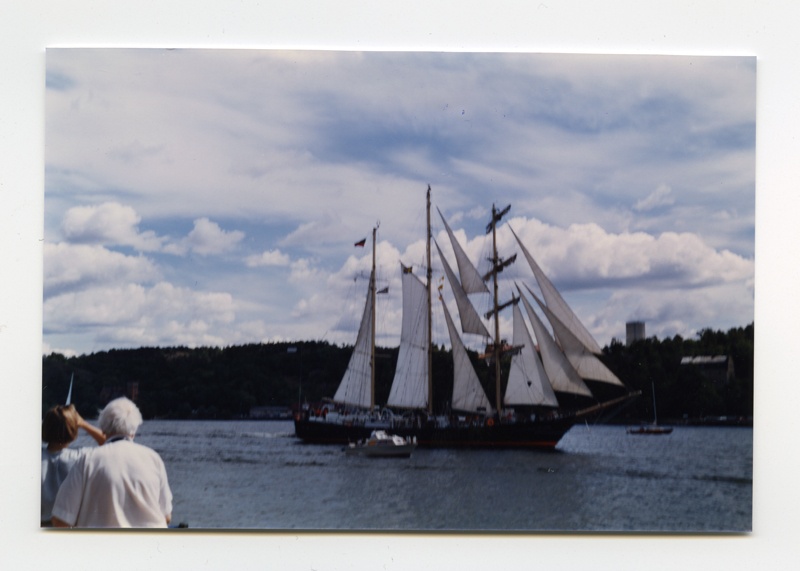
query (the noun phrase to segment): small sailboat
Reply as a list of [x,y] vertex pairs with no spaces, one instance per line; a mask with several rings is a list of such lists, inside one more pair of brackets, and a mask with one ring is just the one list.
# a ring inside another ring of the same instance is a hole
[[644,435],[664,435],[671,434],[673,430],[673,427],[659,426],[657,419],[656,402],[654,382],[651,382],[652,386],[654,419],[653,423],[648,425],[642,425],[638,427],[628,427],[627,434]]
[[344,450],[347,455],[358,455],[367,457],[394,458],[409,458],[417,445],[416,439],[412,437],[403,437],[388,433],[382,430],[376,430],[371,433],[370,438],[353,443],[350,443]]

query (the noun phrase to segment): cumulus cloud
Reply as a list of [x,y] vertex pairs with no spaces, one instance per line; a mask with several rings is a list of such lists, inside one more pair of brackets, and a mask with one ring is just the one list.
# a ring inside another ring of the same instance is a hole
[[274,250],[269,250],[257,255],[248,256],[245,260],[246,265],[249,267],[274,266],[288,266],[290,263],[290,257],[286,254],[282,253],[278,248]]
[[236,309],[232,296],[224,292],[200,292],[176,286],[166,282],[159,282],[151,287],[135,284],[90,288],[49,297],[44,304],[44,315],[48,331],[57,332],[73,329],[91,330],[95,340],[113,341],[121,346],[180,344],[195,346],[206,344],[218,345],[225,343],[225,336],[217,333],[220,329],[229,327],[235,319]]
[[51,346],[48,342],[43,342],[42,347],[42,355],[49,355],[54,353],[62,355],[68,358],[78,356],[78,352],[72,349],[63,349]]
[[[698,234],[666,232],[656,236],[642,232],[609,233],[596,224],[572,225],[565,229],[547,225],[536,220],[515,219],[511,224],[533,256],[554,281],[566,283],[572,288],[593,288],[605,283],[618,286],[636,281],[661,289],[681,286],[690,287],[748,280],[754,275],[754,261],[725,250],[717,250],[709,246]],[[502,234],[505,248],[513,249],[514,245],[510,232]]]
[[[717,323],[712,328],[725,330],[729,328],[745,326],[752,321],[752,291],[749,284],[744,282],[718,284],[684,291],[671,290],[667,291],[636,288],[615,291],[592,317],[597,333],[608,341],[613,337],[624,338],[626,320],[645,321],[647,335],[662,338],[680,335],[685,338],[692,338],[699,330]],[[742,319],[749,313],[750,319]]]
[[138,228],[141,218],[132,207],[113,202],[107,202],[99,205],[79,206],[71,208],[65,213],[62,223],[62,231],[65,238],[68,242],[108,245],[130,246],[141,251],[158,251],[166,239],[158,236],[152,231],[139,232]]
[[189,252],[204,256],[224,253],[233,249],[244,238],[245,234],[239,230],[225,231],[216,223],[211,221],[207,218],[202,218],[194,221],[194,228],[184,239],[174,244],[167,246],[164,251],[171,254],[184,255]]
[[44,243],[44,291],[45,297],[72,290],[95,286],[99,284],[108,285],[115,284],[151,282],[159,278],[161,273],[150,259],[140,256],[129,256],[109,250],[100,245],[70,244],[64,242],[56,244]]
[[672,194],[672,190],[667,184],[661,184],[658,188],[645,198],[637,202],[634,206],[634,211],[642,212],[652,210],[664,206],[669,206],[675,203],[675,199]]

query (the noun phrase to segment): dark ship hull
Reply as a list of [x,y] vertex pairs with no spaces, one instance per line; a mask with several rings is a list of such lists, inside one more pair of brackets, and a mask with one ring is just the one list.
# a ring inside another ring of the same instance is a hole
[[400,419],[396,421],[380,419],[361,421],[355,418],[348,422],[330,421],[326,418],[303,415],[295,416],[295,435],[306,443],[325,444],[345,444],[368,438],[374,429],[383,429],[400,436],[416,438],[419,447],[431,448],[530,449],[553,450],[565,434],[577,423],[594,420],[609,409],[622,405],[640,394],[637,392],[568,414],[555,415],[550,418],[538,418],[534,420],[511,420],[492,418],[474,420],[443,417],[411,421]]
[[[400,436],[416,438],[419,447],[438,448],[526,448],[553,449],[576,421],[572,420],[564,420],[524,423],[505,423],[474,425],[454,425],[438,426],[434,423],[426,424],[416,427],[390,427],[391,432]],[[348,425],[301,419],[295,419],[295,434],[305,442],[323,444],[345,444],[369,437],[373,429],[382,425]]]

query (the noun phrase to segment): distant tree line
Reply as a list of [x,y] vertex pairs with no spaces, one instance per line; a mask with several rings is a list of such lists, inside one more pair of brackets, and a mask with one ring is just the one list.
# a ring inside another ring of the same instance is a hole
[[[684,339],[680,336],[660,340],[652,338],[634,342],[629,346],[616,341],[604,349],[604,362],[632,389],[642,391],[642,395],[627,412],[628,417],[652,420],[653,411],[652,386],[656,388],[658,419],[696,419],[710,416],[753,417],[754,339],[754,323],[745,327],[733,328],[726,332],[709,329],[700,330],[696,339]],[[732,359],[734,376],[730,381],[721,381],[701,366],[681,365],[682,358],[694,356],[728,356]]]
[[[241,346],[189,348],[184,347],[116,349],[68,358],[56,352],[43,357],[42,390],[42,411],[65,400],[71,379],[74,375],[72,399],[81,414],[90,419],[111,399],[123,395],[133,396],[146,418],[185,419],[232,419],[248,417],[253,406],[291,407],[302,401],[314,403],[333,396],[347,366],[352,349],[320,341],[306,342],[251,344]],[[752,325],[727,331],[702,330],[695,339],[685,340],[678,336],[662,340],[650,338],[627,345],[615,341],[605,349],[601,358],[631,390],[642,390],[642,396],[620,413],[619,420],[652,419],[652,385],[656,387],[659,419],[695,418],[712,415],[753,416],[753,329]],[[437,410],[448,407],[452,388],[453,368],[449,350],[437,346],[433,353],[434,387],[433,401]],[[682,356],[729,355],[734,360],[735,378],[723,383],[708,377],[700,367],[681,366]],[[398,348],[379,348],[376,360],[376,403],[383,403],[387,400],[397,360]],[[487,393],[493,401],[495,388],[487,366],[473,352],[472,358]]]

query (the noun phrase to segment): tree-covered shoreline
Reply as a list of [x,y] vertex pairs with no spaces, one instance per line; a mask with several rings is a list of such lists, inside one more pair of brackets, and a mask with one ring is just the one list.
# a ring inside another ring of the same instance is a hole
[[[248,418],[253,407],[291,407],[300,402],[316,402],[333,396],[349,360],[352,347],[338,346],[322,341],[304,341],[254,344],[237,346],[192,348],[180,347],[116,349],[68,358],[55,352],[42,358],[42,411],[65,400],[74,373],[73,400],[82,415],[92,419],[109,399],[122,395],[134,396],[145,418],[184,419],[229,419]],[[630,345],[614,341],[603,350],[602,360],[632,390],[642,390],[642,396],[618,414],[615,420],[623,422],[652,421],[652,385],[656,388],[659,420],[678,422],[719,416],[751,418],[753,413],[753,374],[754,328],[752,324],[724,332],[705,329],[692,340],[677,336],[660,340],[654,337],[635,342]],[[453,373],[449,350],[439,347],[433,353],[434,387],[434,408],[447,406]],[[376,403],[386,402],[397,359],[397,348],[378,348],[376,362]],[[711,377],[700,367],[680,365],[683,357],[728,355],[733,361],[734,377],[723,382]],[[494,387],[485,364],[471,354],[487,394],[494,394]]]

